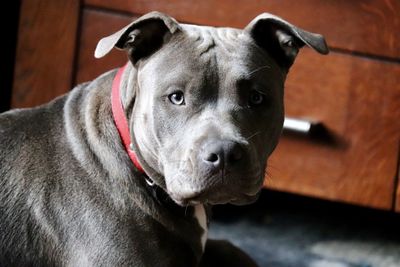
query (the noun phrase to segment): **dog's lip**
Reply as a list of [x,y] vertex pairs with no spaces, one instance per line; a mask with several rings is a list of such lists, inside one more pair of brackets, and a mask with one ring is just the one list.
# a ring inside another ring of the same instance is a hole
[[[171,194],[171,198],[179,205],[184,206],[192,205],[205,204],[212,204],[217,201],[214,201],[211,194],[211,197],[207,192],[203,192],[201,193],[194,194],[190,196],[172,196]],[[223,202],[230,202],[228,201],[222,201]],[[220,201],[218,201],[218,202],[222,202]]]
[[240,192],[224,194],[224,195],[218,197],[214,197],[213,191],[206,191],[199,193],[191,195],[193,196],[180,197],[176,197],[170,196],[178,205],[184,206],[191,205],[206,204],[217,205],[230,203],[234,204],[239,205],[243,203],[253,202],[253,199],[257,199],[259,194],[261,190],[260,189],[255,192],[247,193]]
[[237,199],[230,201],[231,204],[236,205],[245,205],[250,204],[256,201],[258,198],[261,192],[261,190],[255,194],[251,196],[246,195],[248,196],[245,197],[240,199]]
[[[246,179],[240,179],[241,182],[226,184],[222,180],[222,183],[215,183],[206,187],[196,188],[189,186],[186,187],[192,189],[185,192],[166,191],[172,200],[179,205],[184,206],[190,205],[207,204],[215,205],[216,204],[237,203],[250,201],[258,196],[265,179],[259,175],[253,175]],[[206,179],[215,180],[221,176],[213,176]],[[234,180],[240,177],[234,177],[230,180]],[[224,174],[224,180],[226,177]]]

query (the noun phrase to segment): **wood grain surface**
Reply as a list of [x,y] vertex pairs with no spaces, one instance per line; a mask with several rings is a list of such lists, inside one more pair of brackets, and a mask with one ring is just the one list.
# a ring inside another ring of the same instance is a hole
[[110,1],[106,0],[84,0],[84,4],[115,10],[140,14],[155,10],[167,13],[181,21],[219,26],[243,27],[254,17],[263,12],[269,12],[280,16],[299,26],[311,31],[319,32],[326,36],[330,46],[334,48],[387,57],[399,60],[400,56],[400,0],[370,0],[366,1],[330,0],[283,0],[270,0],[266,1],[252,0],[226,0],[222,1],[214,0],[193,1],[181,0],[160,1],[154,0],[137,0],[133,1],[119,0]]
[[135,19],[133,16],[124,15],[93,10],[84,10],[82,14],[82,32],[80,36],[76,81],[74,82],[79,83],[91,80],[104,72],[123,65],[128,59],[125,52],[114,49],[107,55],[103,58],[99,59],[94,58],[94,52],[97,44],[100,39],[115,32]]
[[[400,171],[399,173],[400,167],[400,158],[399,159],[398,164],[399,164],[398,166],[397,183],[397,188],[394,203],[394,207],[395,211],[400,213]],[[400,149],[400,141],[399,143],[399,151]],[[400,153],[399,154],[399,158],[400,157]]]
[[11,106],[15,108],[35,106],[46,102],[70,90],[74,68],[74,59],[80,4],[79,0],[58,1],[46,0],[22,0],[19,28],[17,49],[16,56],[16,65],[14,75],[14,81]]
[[270,162],[270,178],[266,180],[266,185],[271,188],[377,208],[391,209],[396,175],[400,126],[398,119],[400,115],[400,65],[334,53],[326,57],[315,56],[308,50],[304,50],[295,64],[287,81],[285,101],[287,116],[305,118],[323,123],[334,137],[334,142],[315,141],[294,136],[284,136]]

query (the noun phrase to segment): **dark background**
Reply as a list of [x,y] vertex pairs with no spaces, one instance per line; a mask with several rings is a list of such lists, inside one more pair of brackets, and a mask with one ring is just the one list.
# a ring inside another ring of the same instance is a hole
[[[1,48],[2,46],[2,58],[0,62],[0,72],[1,70],[0,79],[0,112],[7,111],[10,107],[14,65],[15,61],[15,53],[16,49],[17,37],[18,24],[19,18],[20,0],[15,0],[13,1],[7,1],[7,7],[6,12],[4,12],[0,19],[1,25],[3,25],[3,34]],[[7,15],[3,14],[7,12]]]

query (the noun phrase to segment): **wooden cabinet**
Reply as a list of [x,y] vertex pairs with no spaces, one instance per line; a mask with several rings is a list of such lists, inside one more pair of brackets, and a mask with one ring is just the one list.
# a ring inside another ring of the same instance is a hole
[[68,92],[72,85],[72,81],[74,74],[74,62],[79,16],[80,0],[53,1],[49,0],[23,0],[21,6],[19,28],[17,43],[16,61],[14,73],[14,80],[11,104],[13,108],[18,107],[28,107],[38,105],[49,101],[59,95]]
[[304,51],[288,78],[286,89],[286,114],[291,117],[306,118],[319,122],[326,126],[332,138],[319,140],[284,135],[271,162],[271,180],[265,183],[273,188],[379,208],[390,209],[392,205],[395,180],[398,161],[399,139],[399,131],[400,65],[334,52],[327,57],[314,56],[310,51]]
[[73,1],[25,0],[22,5],[13,100],[13,107],[37,105],[67,91],[74,84],[90,80],[105,71],[124,64],[127,55],[116,50],[101,60],[93,58],[95,45],[101,37],[108,35],[130,22],[133,18],[150,11],[155,10],[167,13],[184,22],[222,26],[243,27],[259,13],[268,12],[276,14],[305,29],[324,34],[332,51],[328,56],[321,56],[306,48],[302,50],[289,74],[285,90],[286,116],[319,122],[325,127],[328,138],[313,138],[284,133],[276,151],[270,161],[265,186],[273,189],[387,210],[400,210],[400,187],[398,183],[400,124],[400,19],[400,4],[397,0],[379,1],[332,1],[314,0],[218,1],[205,0],[201,1],[97,0]]

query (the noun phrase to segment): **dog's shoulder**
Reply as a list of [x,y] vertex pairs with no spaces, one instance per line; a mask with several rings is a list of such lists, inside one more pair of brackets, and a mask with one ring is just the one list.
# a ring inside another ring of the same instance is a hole
[[9,141],[10,137],[15,140],[22,135],[34,136],[37,134],[43,134],[47,135],[45,131],[54,131],[54,129],[63,124],[64,108],[70,102],[73,94],[77,98],[84,98],[87,92],[95,90],[96,87],[101,87],[105,75],[102,75],[92,81],[79,84],[70,91],[63,95],[59,96],[52,100],[44,104],[35,107],[25,108],[15,108],[0,114],[0,145],[2,146]]

